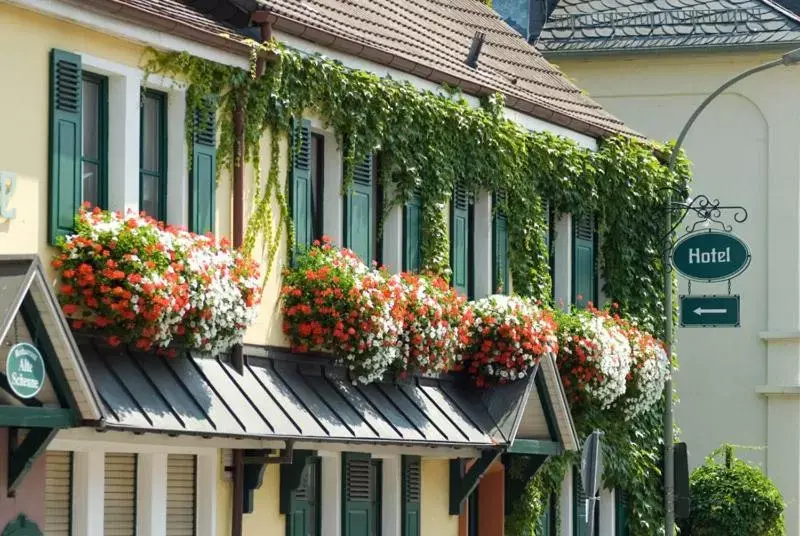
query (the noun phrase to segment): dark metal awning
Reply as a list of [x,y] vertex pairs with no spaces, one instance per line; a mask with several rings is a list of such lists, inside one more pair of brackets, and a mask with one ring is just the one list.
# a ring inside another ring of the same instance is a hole
[[96,385],[105,409],[104,428],[142,432],[282,440],[299,439],[307,442],[366,443],[437,447],[500,448],[511,444],[534,383],[531,379],[491,389],[478,389],[466,378],[453,375],[438,377],[414,377],[404,381],[380,382],[368,385],[354,385],[347,379],[345,369],[323,356],[298,356],[281,349],[245,347],[246,363],[242,374],[238,373],[224,357],[208,358],[186,352],[172,359],[123,347],[111,347],[98,337],[79,336],[78,341],[84,360]]

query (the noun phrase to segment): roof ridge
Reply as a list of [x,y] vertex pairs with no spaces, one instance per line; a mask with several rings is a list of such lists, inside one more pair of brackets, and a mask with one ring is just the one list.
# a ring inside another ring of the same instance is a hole
[[785,16],[800,24],[800,15],[797,14],[772,0],[760,0],[761,2],[784,15]]

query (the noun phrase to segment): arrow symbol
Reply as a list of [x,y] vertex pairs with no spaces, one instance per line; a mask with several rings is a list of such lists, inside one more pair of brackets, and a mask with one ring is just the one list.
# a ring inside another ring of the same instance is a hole
[[704,309],[701,307],[694,309],[693,311],[696,315],[701,316],[704,314],[723,314],[727,313],[727,309]]

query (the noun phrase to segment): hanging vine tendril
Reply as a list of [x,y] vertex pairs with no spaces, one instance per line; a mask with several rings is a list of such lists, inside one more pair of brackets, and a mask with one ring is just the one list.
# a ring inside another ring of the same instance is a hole
[[[148,50],[144,59],[145,71],[171,76],[188,84],[187,139],[191,142],[191,114],[214,94],[218,113],[220,171],[233,165],[233,95],[240,90],[245,96],[245,160],[257,170],[244,245],[251,252],[260,240],[263,260],[271,270],[284,235],[290,245],[293,239],[285,188],[280,186],[281,140],[287,138],[293,117],[314,115],[335,133],[341,150],[347,140],[344,162],[344,190],[350,187],[353,163],[376,151],[380,155],[379,182],[396,194],[388,203],[387,211],[418,194],[424,215],[422,248],[423,266],[446,276],[451,262],[447,204],[456,183],[472,191],[506,191],[510,270],[514,292],[551,301],[550,258],[546,242],[548,225],[543,203],[547,203],[557,217],[562,214],[596,214],[598,224],[599,266],[605,280],[604,293],[614,299],[623,313],[638,318],[641,328],[661,334],[664,314],[661,244],[665,231],[662,219],[652,216],[664,208],[668,190],[686,191],[690,175],[688,162],[681,156],[672,175],[654,153],[654,145],[623,137],[605,138],[596,152],[549,132],[532,132],[505,118],[503,99],[498,95],[482,99],[481,108],[472,107],[457,90],[421,91],[412,84],[349,68],[322,56],[302,54],[274,42],[263,45],[253,42],[253,59],[269,54],[272,59],[262,76],[255,78],[255,69],[245,70],[221,65],[185,54]],[[624,485],[631,500],[631,535],[653,535],[652,527],[658,526],[661,506],[657,463],[660,450],[660,407],[632,422],[608,414],[588,415],[573,407],[579,433],[583,435],[597,427],[606,431],[606,482]],[[546,472],[531,485],[548,494],[560,479]],[[260,169],[262,139],[269,133],[269,168],[265,181]],[[530,510],[522,525],[534,526],[537,509]],[[547,466],[563,471],[565,461]]]

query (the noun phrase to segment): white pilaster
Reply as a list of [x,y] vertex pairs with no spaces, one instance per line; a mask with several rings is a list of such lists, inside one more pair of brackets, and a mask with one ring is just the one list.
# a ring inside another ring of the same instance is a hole
[[382,495],[381,500],[382,530],[381,534],[388,536],[401,534],[402,504],[402,464],[400,455],[388,455],[386,456],[381,456],[383,469],[382,474]]
[[104,478],[105,464],[103,451],[93,450],[95,451],[73,452],[73,481],[72,532],[73,536],[103,536],[104,528]]
[[599,517],[599,521],[600,525],[598,529],[598,536],[615,536],[615,527],[616,523],[615,516],[615,491],[603,488],[600,491],[600,497],[599,506],[600,510]]
[[474,293],[476,300],[485,297],[495,292],[492,283],[492,206],[492,193],[482,191],[476,194],[473,208],[474,222],[473,256],[474,260]]
[[[333,133],[324,132],[324,176],[323,199],[323,234],[329,237],[334,244],[342,246],[344,237],[344,206],[342,194],[343,174],[343,157]],[[317,131],[318,121],[312,120],[312,128]]]
[[341,529],[342,482],[341,477],[341,457],[340,452],[320,451],[321,463],[321,503],[320,507],[321,521],[321,536],[339,536]]
[[216,450],[197,455],[196,492],[196,536],[215,536],[217,523],[216,514],[218,506],[216,492],[219,482],[218,472],[219,468],[221,451]]
[[168,155],[167,170],[167,195],[168,201],[166,209],[167,222],[173,225],[182,226],[188,226],[189,222],[188,149],[185,136],[186,92],[173,87],[168,93],[167,106],[167,151]]
[[[402,272],[403,266],[404,232],[403,225],[403,205],[398,205],[391,208],[383,223],[383,229],[382,240],[383,246],[382,257],[383,263],[391,273],[396,273]],[[385,206],[388,206],[392,201],[394,197],[394,193],[390,185],[384,189]]]
[[137,461],[137,503],[136,507],[137,521],[137,536],[165,536],[167,520],[167,453],[150,453],[148,454],[139,454]]
[[556,306],[562,304],[565,308],[571,304],[572,296],[572,218],[570,214],[565,214],[555,219],[554,226],[554,293]]
[[139,212],[139,206],[140,106],[141,77],[130,74],[109,77],[108,157],[108,208],[114,210]]
[[143,74],[139,69],[82,53],[82,61],[84,69],[108,77],[108,208],[114,210],[139,212],[140,117],[141,89]]

